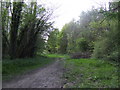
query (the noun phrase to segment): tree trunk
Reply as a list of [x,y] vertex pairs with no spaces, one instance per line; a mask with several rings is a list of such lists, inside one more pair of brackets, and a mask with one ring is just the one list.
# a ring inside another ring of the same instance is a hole
[[13,2],[13,8],[12,19],[11,24],[10,37],[10,51],[9,52],[11,59],[14,59],[16,56],[17,40],[18,28],[19,27],[21,14],[22,8],[22,2]]

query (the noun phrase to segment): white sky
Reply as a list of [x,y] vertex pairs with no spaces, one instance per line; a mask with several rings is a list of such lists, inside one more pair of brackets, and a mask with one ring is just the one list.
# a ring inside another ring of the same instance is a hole
[[104,4],[102,3],[108,2],[111,0],[37,0],[38,4],[42,4],[41,3],[45,5],[46,7],[50,8],[55,9],[54,14],[52,14],[56,17],[52,19],[55,20],[54,26],[60,29],[62,28],[64,24],[70,22],[73,18],[77,20],[79,18],[80,14],[82,11],[86,11],[92,8],[92,6],[97,7],[101,7],[99,6]]

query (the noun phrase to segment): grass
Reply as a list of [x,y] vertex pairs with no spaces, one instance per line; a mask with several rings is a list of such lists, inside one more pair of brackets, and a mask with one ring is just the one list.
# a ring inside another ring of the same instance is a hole
[[68,55],[58,54],[46,54],[45,56],[53,58],[69,58],[69,56]]
[[66,69],[66,73],[65,71],[64,76],[65,80],[66,78],[67,84],[64,85],[64,87],[71,88],[118,88],[118,71],[117,73],[118,67],[114,64],[109,63],[109,61],[100,60],[92,59],[68,59],[65,61],[65,65],[64,65]]
[[13,60],[6,59],[8,60],[3,60],[2,63],[2,76],[3,80],[8,80],[14,77],[14,76],[23,74],[25,72],[35,69],[39,68],[47,64],[48,64],[52,63],[55,59],[51,57],[39,56],[38,56],[34,58],[17,59]]

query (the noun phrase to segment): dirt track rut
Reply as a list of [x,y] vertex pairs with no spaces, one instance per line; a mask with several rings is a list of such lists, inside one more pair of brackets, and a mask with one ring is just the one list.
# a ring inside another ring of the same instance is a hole
[[63,72],[62,60],[58,59],[60,60],[57,60],[53,63],[41,69],[41,68],[36,71],[35,72],[23,75],[24,77],[21,76],[19,79],[16,79],[9,82],[4,82],[3,84],[3,88],[61,88],[63,86],[63,82],[62,78]]

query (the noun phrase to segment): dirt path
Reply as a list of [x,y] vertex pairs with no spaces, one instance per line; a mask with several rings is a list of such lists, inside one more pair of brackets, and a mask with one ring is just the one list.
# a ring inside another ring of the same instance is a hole
[[53,64],[46,66],[48,67],[41,68],[35,71],[36,72],[28,73],[22,76],[18,79],[13,80],[9,82],[4,82],[3,84],[3,88],[61,88],[63,86],[63,82],[62,77],[63,73],[62,60],[58,59],[60,60],[55,61]]

